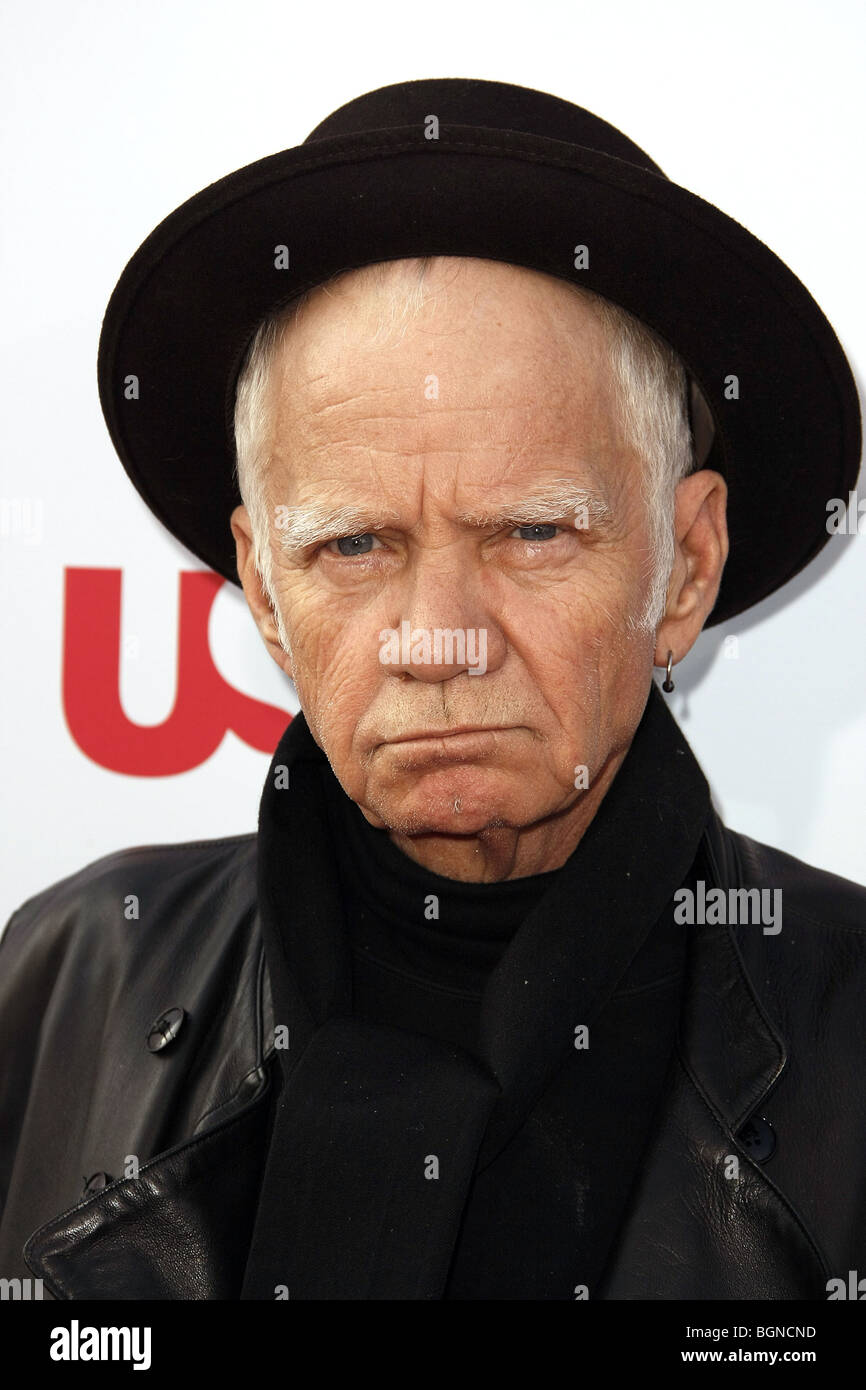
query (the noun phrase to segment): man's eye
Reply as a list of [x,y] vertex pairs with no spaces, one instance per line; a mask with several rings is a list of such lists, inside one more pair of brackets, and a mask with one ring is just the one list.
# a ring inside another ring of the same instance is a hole
[[345,537],[329,542],[325,548],[331,550],[334,554],[333,547],[337,547],[338,554],[348,557],[367,553],[374,548],[374,544],[381,544],[372,533],[365,533],[355,536]]
[[541,541],[553,539],[559,529],[554,523],[538,524],[516,527],[512,535],[516,533],[520,539],[527,541]]

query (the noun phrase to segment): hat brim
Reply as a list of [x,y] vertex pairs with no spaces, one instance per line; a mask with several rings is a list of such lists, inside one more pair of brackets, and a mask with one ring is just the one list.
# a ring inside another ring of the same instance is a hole
[[[704,466],[717,469],[728,482],[731,549],[709,626],[729,619],[772,593],[800,572],[828,541],[827,502],[847,496],[859,473],[861,438],[859,402],[850,367],[828,320],[796,276],[759,240],[717,208],[663,177],[616,158],[543,136],[451,125],[437,140],[420,139],[417,127],[324,138],[260,160],[204,189],[166,218],[134,254],[115,288],[104,317],[97,361],[100,401],[115,448],[135,487],[164,525],[200,559],[235,584],[239,583],[228,517],[241,500],[234,477],[233,409],[237,377],[252,336],[266,314],[337,272],[378,261],[434,254],[496,259],[549,273],[605,295],[651,327],[673,347],[701,388],[713,415],[716,439]],[[588,247],[588,268],[574,269],[574,246]],[[276,269],[275,246],[289,247],[289,268]],[[138,378],[137,395],[125,389],[130,376]]]

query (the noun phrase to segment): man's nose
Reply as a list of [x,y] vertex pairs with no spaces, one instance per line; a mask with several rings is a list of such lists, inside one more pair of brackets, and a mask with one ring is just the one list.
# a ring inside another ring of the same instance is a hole
[[500,664],[505,656],[505,640],[482,594],[482,579],[468,568],[441,556],[432,562],[419,561],[416,565],[399,614],[394,614],[391,627],[380,633],[380,663],[393,674],[410,675],[421,681],[437,683],[465,673],[479,677]]

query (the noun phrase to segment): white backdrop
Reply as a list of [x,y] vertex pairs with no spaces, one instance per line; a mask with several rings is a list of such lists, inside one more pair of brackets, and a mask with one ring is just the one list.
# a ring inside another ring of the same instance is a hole
[[[62,699],[65,571],[90,568],[123,569],[121,700],[127,719],[148,726],[167,720],[175,697],[178,574],[202,567],[151,518],[113,453],[98,405],[94,365],[102,313],[124,263],[159,220],[198,189],[245,163],[299,142],[329,111],[358,94],[390,82],[420,77],[473,76],[538,87],[588,107],[633,137],[672,178],[723,208],[781,255],[821,303],[857,370],[865,354],[863,165],[866,11],[858,0],[697,3],[693,0],[615,0],[494,6],[479,3],[295,5],[269,0],[125,3],[32,0],[3,14],[0,65],[2,121],[2,431],[0,501],[3,804],[0,927],[22,900],[103,853],[129,845],[252,832],[269,757],[229,732],[213,755],[189,773],[135,777],[100,766],[72,738]],[[717,804],[729,824],[817,865],[866,883],[866,535],[837,537],[804,577],[729,627],[706,634],[678,670],[673,707],[711,782]],[[215,600],[209,628],[213,663],[232,686],[291,713],[297,706],[290,687],[267,656],[240,594],[225,584]]]

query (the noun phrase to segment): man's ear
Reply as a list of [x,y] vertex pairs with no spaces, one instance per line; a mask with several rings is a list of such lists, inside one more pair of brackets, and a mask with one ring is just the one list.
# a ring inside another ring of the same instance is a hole
[[231,514],[231,528],[236,544],[237,571],[247,602],[266,647],[273,658],[291,680],[292,674],[290,658],[280,642],[279,633],[273,608],[255,565],[252,528],[248,512],[244,505],[240,505]]
[[672,651],[674,665],[686,655],[696,640],[716,601],[729,548],[726,518],[727,486],[722,476],[713,470],[702,469],[682,479],[676,488],[675,509],[675,559],[668,587],[665,615],[657,631],[654,665],[666,667],[668,652]]

